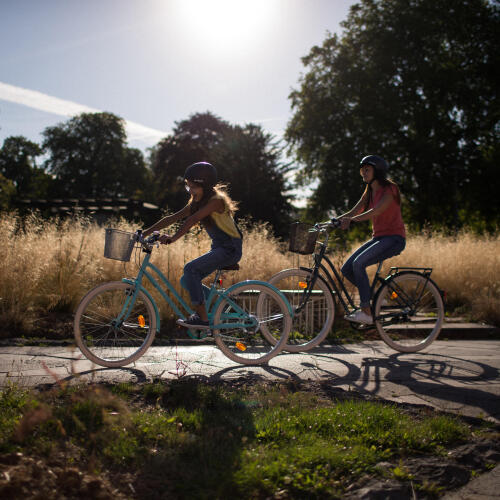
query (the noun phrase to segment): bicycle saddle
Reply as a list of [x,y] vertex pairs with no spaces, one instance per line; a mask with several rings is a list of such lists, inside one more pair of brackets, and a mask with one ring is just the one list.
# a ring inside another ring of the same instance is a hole
[[225,266],[218,269],[221,271],[236,271],[240,269],[240,268],[239,264],[235,264],[233,265]]

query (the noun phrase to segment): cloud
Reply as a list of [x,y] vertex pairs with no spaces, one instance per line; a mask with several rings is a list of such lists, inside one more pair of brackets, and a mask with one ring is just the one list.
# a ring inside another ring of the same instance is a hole
[[[0,82],[0,99],[57,115],[69,117],[86,112],[102,112],[100,110],[83,105],[74,102],[61,99],[39,92]],[[168,132],[155,129],[130,121],[125,120],[125,124],[127,135],[129,141],[139,141],[156,143],[167,135]]]

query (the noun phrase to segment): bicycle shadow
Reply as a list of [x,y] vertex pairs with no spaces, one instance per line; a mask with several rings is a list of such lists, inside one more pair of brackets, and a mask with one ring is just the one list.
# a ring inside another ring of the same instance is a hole
[[462,358],[431,354],[408,359],[408,354],[395,353],[389,356],[377,357],[372,356],[363,358],[361,366],[356,366],[343,360],[336,360],[348,370],[342,375],[323,368],[318,368],[324,378],[327,377],[329,384],[336,386],[348,384],[351,388],[366,394],[383,397],[389,392],[400,392],[397,387],[403,386],[425,403],[442,408],[453,407],[457,409],[467,406],[478,408],[484,415],[498,419],[500,415],[500,398],[494,392],[481,389],[477,384],[485,384],[489,381],[500,381],[500,374],[498,369],[485,363]]

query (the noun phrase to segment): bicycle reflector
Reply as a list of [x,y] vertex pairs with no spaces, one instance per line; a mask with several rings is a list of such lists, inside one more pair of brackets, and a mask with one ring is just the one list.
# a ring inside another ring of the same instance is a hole
[[395,300],[398,296],[398,295],[394,290],[391,294],[391,297],[389,297],[393,300]]
[[246,345],[241,342],[236,342],[236,344],[235,345],[238,350],[242,351],[246,351],[247,348]]
[[143,315],[139,315],[138,318],[138,323],[141,328],[145,328],[145,323],[146,325],[145,319]]
[[304,289],[308,288],[307,287],[307,283],[302,281],[301,280],[298,284],[299,288]]

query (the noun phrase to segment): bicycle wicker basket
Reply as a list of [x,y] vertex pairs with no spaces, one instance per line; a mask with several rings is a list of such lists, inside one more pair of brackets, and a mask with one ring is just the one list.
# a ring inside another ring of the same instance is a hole
[[312,226],[304,223],[297,222],[292,224],[290,229],[289,250],[292,252],[305,255],[314,253],[317,236],[317,231],[311,231]]
[[129,262],[134,245],[133,233],[111,228],[105,228],[105,236],[104,257],[125,262]]

